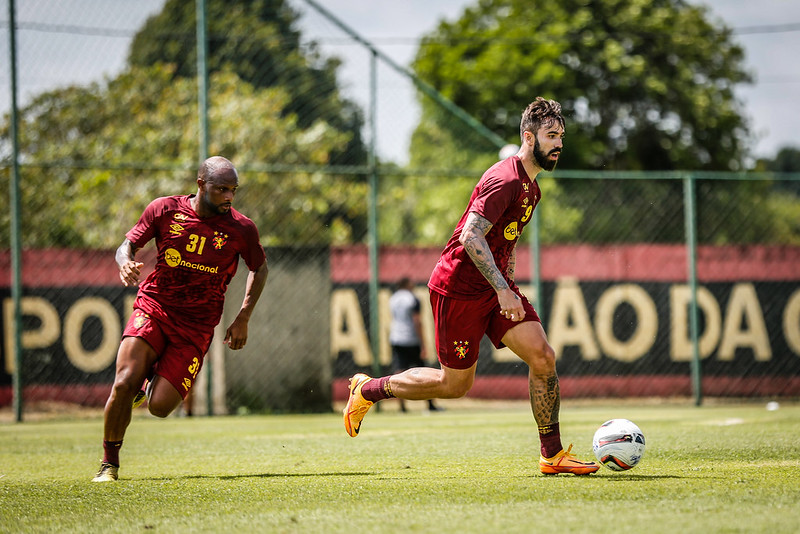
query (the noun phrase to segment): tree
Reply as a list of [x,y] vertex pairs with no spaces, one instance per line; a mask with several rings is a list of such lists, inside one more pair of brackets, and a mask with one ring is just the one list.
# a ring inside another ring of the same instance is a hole
[[[25,163],[21,183],[24,217],[24,247],[54,246],[104,248],[116,246],[148,202],[159,195],[194,193],[198,151],[196,85],[191,79],[175,79],[172,69],[162,66],[130,69],[105,85],[95,84],[84,88],[74,87],[43,94],[21,111],[20,144]],[[255,89],[228,71],[212,75],[210,119],[217,133],[210,146],[212,152],[226,155],[239,167],[243,187],[235,205],[258,223],[265,244],[321,244],[358,239],[363,233],[365,185],[349,179],[310,171],[278,173],[258,170],[264,162],[325,168],[331,152],[341,150],[351,138],[320,120],[307,128],[299,128],[295,115],[281,115],[291,95],[283,88]]]
[[[742,170],[751,140],[742,104],[735,98],[734,87],[751,79],[743,68],[743,49],[732,41],[731,30],[713,20],[707,8],[676,0],[569,0],[531,4],[524,0],[480,0],[453,22],[443,22],[423,39],[413,64],[416,74],[507,141],[519,144],[519,117],[524,107],[538,95],[559,100],[564,108],[567,137],[558,169],[619,171],[710,170],[721,171]],[[557,180],[542,208],[543,240],[594,242],[639,241],[666,242],[683,241],[682,186],[679,180],[655,182],[644,179],[640,180]],[[422,115],[411,142],[411,167],[420,168],[458,167],[484,169],[498,158],[496,147],[464,126],[430,100],[421,95]],[[741,183],[729,184],[730,203],[705,203],[706,217],[715,218],[717,208],[735,212],[753,191]],[[425,212],[423,202],[414,205],[414,218],[424,220],[455,211],[451,204]],[[770,212],[760,214],[755,231],[769,229]],[[717,235],[736,236],[735,228],[712,235],[701,233],[701,238],[714,239]],[[463,207],[466,197],[460,194],[448,197]],[[434,188],[420,184],[425,193]]]
[[[511,143],[519,143],[518,120],[523,107],[538,94],[561,101],[567,121],[568,149],[564,151],[560,166],[571,169],[626,170],[740,170],[747,146],[748,125],[733,89],[751,78],[743,69],[743,49],[732,41],[730,28],[711,23],[707,8],[675,0],[573,0],[532,4],[524,0],[481,0],[453,23],[443,22],[423,40],[413,65],[418,75]],[[434,104],[423,99],[424,114],[452,136],[464,127],[451,121],[443,124],[441,112],[427,113]]]
[[773,172],[790,173],[800,173],[800,148],[792,146],[785,146],[780,148],[773,159],[764,158],[759,160],[756,166],[757,170]]
[[[282,111],[283,116],[295,115],[300,128],[306,128],[322,119],[333,127],[349,134],[350,140],[343,149],[331,155],[331,164],[358,165],[366,163],[366,150],[361,137],[363,115],[357,106],[340,95],[335,75],[341,62],[334,58],[323,58],[313,42],[305,46],[301,44],[301,34],[296,28],[297,15],[284,0],[207,0],[208,69],[212,73],[225,69],[234,72],[244,81],[256,88],[282,87],[292,95]],[[195,3],[182,0],[168,0],[160,13],[150,18],[133,39],[128,62],[133,66],[149,66],[159,63],[175,65],[175,78],[195,78],[197,74],[196,22]]]
[[[197,81],[187,70],[194,60],[194,3],[168,1],[163,12],[151,19],[136,39],[131,52],[131,66],[116,78],[84,87],[71,87],[40,94],[19,112],[22,171],[23,241],[24,247],[115,247],[149,200],[157,196],[193,192],[198,158]],[[361,117],[354,105],[340,98],[335,84],[336,60],[322,61],[315,51],[299,48],[299,34],[289,29],[295,18],[282,1],[209,2],[218,34],[227,36],[215,43],[209,93],[210,152],[231,158],[242,173],[243,187],[236,204],[259,225],[265,245],[314,245],[360,241],[366,234],[366,180],[353,174],[335,175],[325,170],[338,158],[356,165],[364,160],[360,135]],[[258,61],[285,67],[284,75],[277,77],[257,73]],[[238,45],[259,52],[236,63]],[[8,122],[0,126],[0,134],[7,138]],[[8,229],[8,218],[0,219],[0,229]],[[317,107],[301,106],[299,102],[316,103]]]

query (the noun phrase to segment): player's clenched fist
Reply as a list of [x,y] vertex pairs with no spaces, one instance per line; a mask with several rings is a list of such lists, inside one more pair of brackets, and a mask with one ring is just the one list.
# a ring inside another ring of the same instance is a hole
[[138,285],[141,269],[144,264],[140,262],[132,261],[128,261],[120,267],[120,278],[122,282],[126,287]]

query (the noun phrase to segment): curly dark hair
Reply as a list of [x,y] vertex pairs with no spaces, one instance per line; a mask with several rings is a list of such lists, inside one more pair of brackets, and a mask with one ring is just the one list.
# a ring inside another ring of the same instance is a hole
[[520,125],[520,135],[522,139],[525,130],[535,134],[543,126],[547,126],[557,122],[564,128],[565,122],[561,112],[561,104],[554,100],[548,100],[540,96],[526,107],[522,114]]

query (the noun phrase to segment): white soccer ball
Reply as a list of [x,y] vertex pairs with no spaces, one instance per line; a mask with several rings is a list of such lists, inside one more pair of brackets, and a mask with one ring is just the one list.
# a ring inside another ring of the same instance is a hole
[[623,471],[631,469],[639,463],[644,453],[645,447],[645,438],[639,427],[628,419],[612,419],[602,424],[595,433],[593,439],[593,451],[598,461],[613,471]]

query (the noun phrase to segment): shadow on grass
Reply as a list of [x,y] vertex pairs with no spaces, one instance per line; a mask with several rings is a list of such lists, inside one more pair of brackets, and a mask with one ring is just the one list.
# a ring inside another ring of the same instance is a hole
[[213,475],[209,474],[191,475],[183,475],[156,477],[146,477],[139,480],[162,481],[185,479],[205,479],[232,480],[250,478],[273,478],[296,477],[346,477],[373,476],[377,473],[371,472],[318,472],[314,473],[261,473],[249,474],[227,475]]
[[697,478],[691,476],[669,475],[649,475],[627,474],[612,474],[614,475],[595,476],[591,476],[592,479],[614,482],[646,481],[652,480],[673,479],[679,479]]
[[[263,473],[228,475],[218,475],[206,474],[153,477],[144,477],[139,480],[160,481],[202,479],[231,480],[253,478],[283,478],[306,477],[373,477],[380,474],[375,472],[316,472],[314,473]],[[577,476],[569,474],[551,475],[533,474],[535,475],[522,475],[514,478],[532,478],[551,479],[555,478],[564,479],[570,478],[606,482],[622,482],[649,481],[673,479],[680,480],[694,477],[690,476],[670,475],[650,475],[628,474],[596,475],[589,475]],[[379,476],[376,480],[409,480],[405,477]],[[437,477],[441,479],[450,479],[463,478],[455,476]]]

